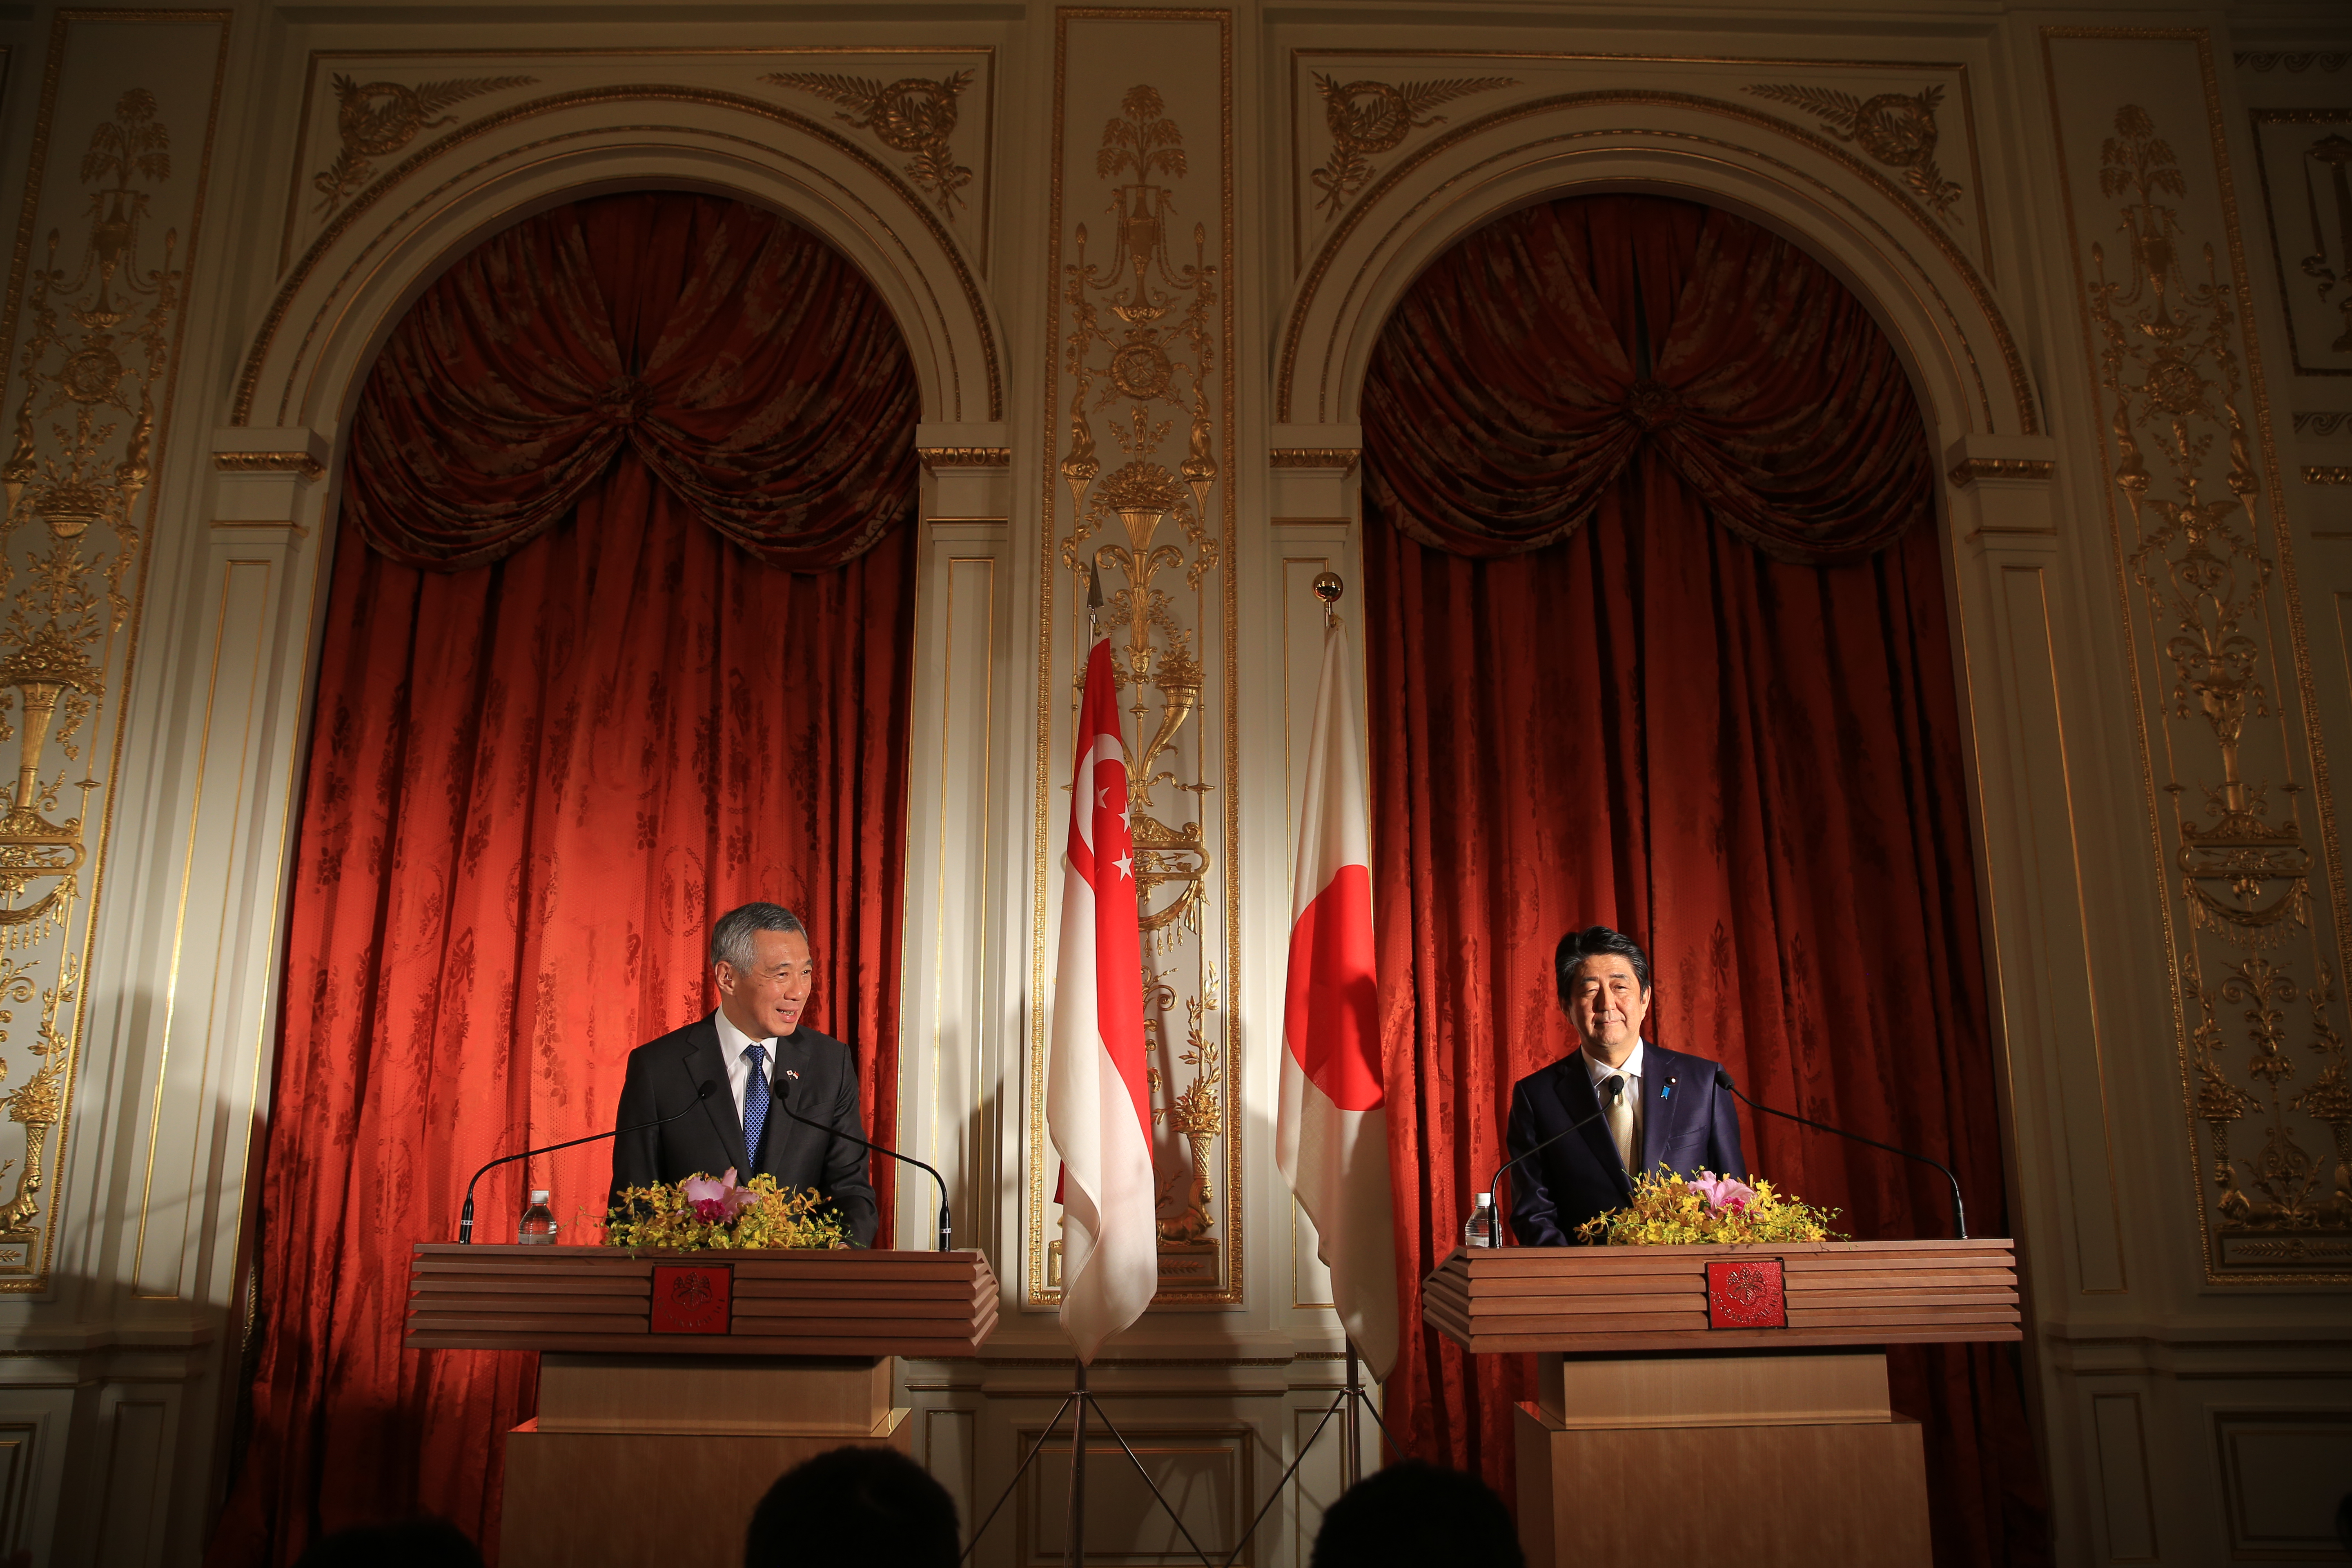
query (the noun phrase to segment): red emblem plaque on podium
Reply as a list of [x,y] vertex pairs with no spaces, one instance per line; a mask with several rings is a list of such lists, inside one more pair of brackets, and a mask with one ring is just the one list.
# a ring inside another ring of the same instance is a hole
[[1787,1327],[1783,1260],[1776,1258],[1767,1259],[1707,1262],[1706,1267],[1707,1300],[1710,1329],[1776,1329]]
[[731,1331],[731,1270],[729,1265],[655,1265],[652,1270],[649,1324],[652,1333],[726,1334]]

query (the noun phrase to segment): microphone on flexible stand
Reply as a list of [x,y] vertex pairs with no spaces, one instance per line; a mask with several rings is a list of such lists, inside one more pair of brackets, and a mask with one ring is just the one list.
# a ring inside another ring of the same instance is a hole
[[700,1084],[695,1100],[677,1111],[662,1118],[541,1148],[531,1149],[495,1159],[478,1170],[468,1184],[461,1215],[458,1242],[471,1245],[475,1215],[474,1190],[481,1176],[499,1165],[583,1144],[659,1127],[684,1116],[717,1091],[717,1080],[706,1080]]
[[798,1075],[788,1068],[775,1085],[776,1093],[771,1104],[795,1121],[927,1172],[939,1185],[940,1201],[938,1222],[938,1250],[953,1251],[952,1218],[944,1179],[935,1168],[919,1160],[805,1117],[792,1110],[788,1102],[790,1089],[798,1083]]
[[1923,1154],[1881,1142],[1855,1133],[1757,1102],[1738,1089],[1727,1071],[1717,1068],[1716,1084],[1756,1110],[1778,1116],[1932,1166],[1943,1173],[1950,1184],[1958,1239],[1969,1239],[1960,1187],[1953,1172],[1942,1163]]
[[[1613,1074],[1599,1087],[1606,1089],[1608,1100],[1601,1110],[1572,1123],[1563,1130],[1509,1160],[1496,1170],[1487,1191],[1493,1193],[1498,1189],[1500,1177],[1514,1166],[1606,1115],[1609,1108],[1622,1099],[1624,1089],[1624,1077],[1621,1074]],[[1501,1206],[1496,1205],[1490,1224],[1493,1246],[1499,1248],[1503,1245],[1502,1235]]]

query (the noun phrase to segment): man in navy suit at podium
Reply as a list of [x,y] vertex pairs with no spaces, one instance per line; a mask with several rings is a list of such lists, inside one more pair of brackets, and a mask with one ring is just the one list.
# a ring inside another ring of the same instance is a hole
[[1651,966],[1641,946],[1615,930],[1596,926],[1564,935],[1555,952],[1558,996],[1582,1044],[1568,1057],[1519,1080],[1514,1089],[1507,1136],[1508,1153],[1517,1158],[1580,1121],[1588,1124],[1511,1168],[1513,1233],[1522,1246],[1570,1246],[1580,1224],[1631,1202],[1631,1173],[1661,1168],[1685,1174],[1701,1169],[1745,1179],[1746,1173],[1734,1100],[1716,1086],[1716,1061],[1663,1049],[1640,1037],[1651,997]]
[[[631,1129],[614,1142],[613,1204],[623,1188],[672,1184],[698,1173],[716,1176],[731,1168],[744,1183],[760,1172],[772,1174],[781,1187],[814,1189],[832,1201],[856,1247],[870,1246],[879,1219],[863,1147],[849,1139],[864,1137],[855,1055],[847,1045],[799,1023],[815,980],[806,928],[790,910],[761,901],[728,912],[714,924],[710,952],[719,1005],[713,1013],[631,1052],[616,1113],[617,1125]],[[715,1090],[695,1110],[699,1087],[707,1081]],[[818,1127],[782,1115],[779,1100]],[[662,1126],[638,1127],[683,1111]]]

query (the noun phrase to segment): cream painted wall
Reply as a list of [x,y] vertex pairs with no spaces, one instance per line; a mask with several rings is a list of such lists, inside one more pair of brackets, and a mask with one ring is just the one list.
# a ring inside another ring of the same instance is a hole
[[[1157,389],[1171,432],[1129,454],[1096,424],[1102,487],[1130,457],[1177,471],[1205,438],[1215,474],[1162,529],[1184,556],[1156,669],[1180,630],[1201,667],[1170,752],[1210,868],[1158,961],[1223,1076],[1200,1108],[1208,1238],[1096,1379],[1211,1533],[1255,1510],[1328,1399],[1339,1341],[1312,1243],[1268,1158],[1296,769],[1319,633],[1314,572],[1356,573],[1355,391],[1384,312],[1430,256],[1494,214],[1574,187],[1675,190],[1735,207],[1801,238],[1869,299],[1910,366],[1950,477],[1939,498],[1965,681],[2016,1226],[2029,1286],[2031,1394],[2067,1564],[2326,1559],[2325,1514],[2352,1468],[2352,1213],[2326,1213],[2352,1130],[2322,1076],[2351,1029],[2337,755],[2352,740],[2352,347],[2335,349],[2352,229],[2316,145],[2352,120],[2352,26],[2330,5],[2163,7],[1251,5],[1149,16],[1023,4],[458,7],[327,1],[283,7],[0,12],[0,210],[20,213],[5,325],[13,593],[58,547],[96,598],[22,817],[0,835],[0,868],[31,862],[9,909],[50,911],[1,929],[0,1546],[56,1564],[194,1563],[227,1474],[246,1308],[249,1163],[266,1124],[286,855],[344,420],[375,346],[441,263],[517,216],[594,190],[657,183],[728,192],[790,212],[856,258],[898,313],[923,382],[924,521],[899,1137],[950,1173],[961,1239],[986,1247],[1008,1292],[1002,1329],[978,1364],[907,1364],[920,1453],[967,1508],[991,1498],[1065,1383],[1036,1109],[1053,912],[1049,847],[1068,721],[1078,522],[1063,265],[1110,247],[1094,150],[1131,86],[1154,87],[1191,159],[1169,190],[1175,261],[1215,266],[1186,374]],[[124,275],[183,271],[179,297],[137,296],[161,360],[133,353],[109,413],[67,318],[42,339],[39,277],[56,228],[58,308],[88,295],[92,191],[121,184],[150,197]],[[2195,531],[2163,531],[2190,477],[2234,583],[2249,694],[2232,736],[2210,721],[2170,645]],[[863,115],[771,75],[954,80],[950,192]],[[1398,137],[1336,143],[1317,77],[1336,84],[1460,83]],[[1248,1561],[1299,1563],[1339,1471],[1328,1437]],[[161,125],[171,167],[84,178],[93,134]],[[335,77],[363,86],[394,130],[374,148],[344,141]],[[992,1563],[1056,1551],[1055,1508],[992,1533]],[[1881,97],[1931,148],[1857,134],[1844,110]],[[22,643],[0,648],[12,747],[28,743]],[[96,500],[60,489],[84,405]],[[1168,1544],[1137,1499],[1118,1499],[1146,1562]],[[2140,331],[2159,278],[2179,332]],[[15,419],[38,388],[19,468]],[[2163,461],[2176,415],[2193,449]],[[1120,374],[1090,342],[1086,374]],[[1170,1096],[1200,1068],[1168,1060]]]

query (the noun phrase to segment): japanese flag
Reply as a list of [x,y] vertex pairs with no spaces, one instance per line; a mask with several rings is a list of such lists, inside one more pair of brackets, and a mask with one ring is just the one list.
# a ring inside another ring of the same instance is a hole
[[1279,1107],[1276,1132],[1277,1163],[1318,1233],[1318,1256],[1330,1271],[1334,1300],[1343,1328],[1376,1379],[1384,1379],[1396,1360],[1399,1339],[1395,1239],[1376,988],[1366,805],[1344,630],[1336,624],[1328,630],[1306,770],[1294,880],[1294,921],[1289,948]]

